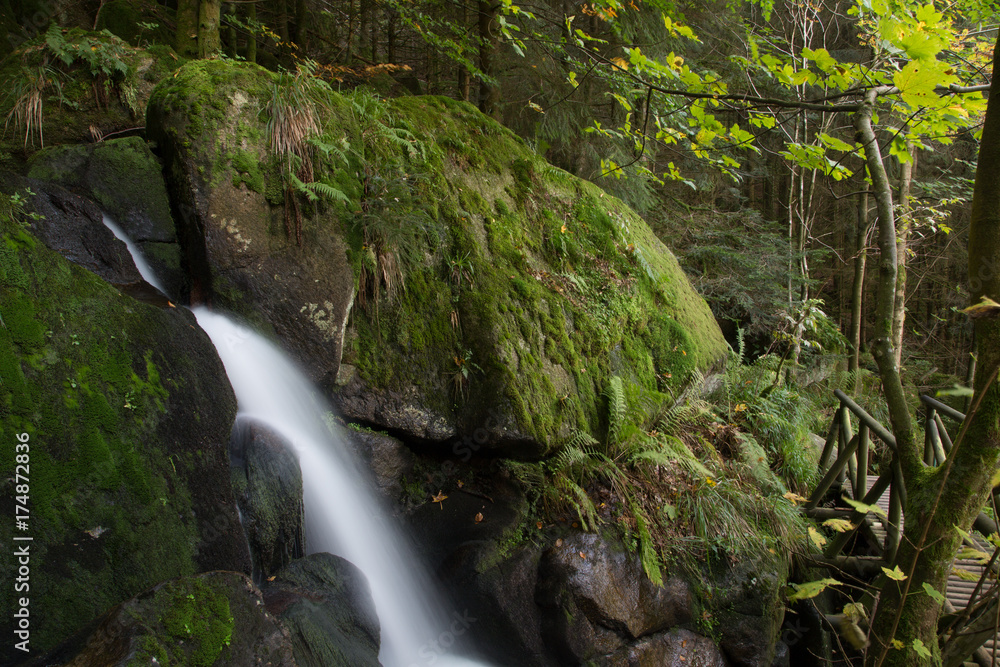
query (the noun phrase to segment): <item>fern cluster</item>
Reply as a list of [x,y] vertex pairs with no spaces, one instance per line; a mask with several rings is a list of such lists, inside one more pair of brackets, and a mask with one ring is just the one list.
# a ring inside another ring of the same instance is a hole
[[584,530],[594,530],[601,522],[613,522],[624,534],[625,542],[637,551],[647,576],[655,583],[662,583],[662,565],[680,555],[697,551],[749,555],[783,541],[789,543],[798,532],[798,516],[782,496],[783,487],[770,473],[759,479],[748,472],[746,461],[757,455],[750,438],[745,455],[742,439],[717,447],[711,441],[724,437],[707,404],[700,401],[670,402],[627,384],[621,377],[613,377],[603,393],[607,403],[607,434],[601,441],[581,430],[573,434],[558,454],[529,472],[527,464],[515,476],[535,491],[544,512],[552,516],[571,512]]

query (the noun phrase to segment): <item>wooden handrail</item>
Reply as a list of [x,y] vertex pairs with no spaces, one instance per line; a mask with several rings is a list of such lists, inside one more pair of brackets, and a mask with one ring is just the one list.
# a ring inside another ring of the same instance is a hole
[[836,396],[840,401],[842,405],[846,407],[868,426],[871,432],[878,437],[884,442],[894,451],[896,450],[896,441],[894,437],[888,430],[872,417],[862,408],[849,397],[837,388],[834,392]]
[[927,395],[921,394],[920,397],[921,402],[948,417],[960,423],[964,422],[967,415]]

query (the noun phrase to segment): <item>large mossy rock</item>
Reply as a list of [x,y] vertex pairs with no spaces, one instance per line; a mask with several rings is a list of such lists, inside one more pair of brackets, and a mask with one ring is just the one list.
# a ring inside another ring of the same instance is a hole
[[124,667],[136,665],[184,665],[206,667],[245,667],[251,665],[269,665],[273,667],[298,667],[293,655],[290,633],[263,607],[261,593],[245,574],[233,572],[216,571],[166,582],[129,600],[109,611],[72,659],[65,663],[65,667]]
[[185,291],[180,249],[160,164],[143,140],[137,137],[107,140],[96,144],[70,144],[43,149],[32,157],[27,176],[57,183],[94,201],[128,236],[139,248],[146,260],[172,297],[180,299]]
[[264,600],[269,612],[278,617],[290,631],[297,665],[301,667],[377,667],[380,642],[380,625],[366,578],[358,568],[343,558],[327,553],[315,553],[291,563],[264,585]]
[[291,447],[282,437],[264,424],[245,418],[239,418],[230,440],[230,454],[233,488],[241,514],[253,561],[253,579],[258,582],[263,581],[291,562],[305,555],[305,524],[302,476],[298,459]]
[[[15,458],[7,455],[0,464],[0,508],[13,518],[15,496],[26,495],[31,517],[17,535],[32,536],[30,568],[31,650],[47,650],[117,604],[161,581],[203,570],[223,569],[249,572],[249,559],[230,485],[226,447],[237,404],[216,349],[187,310],[157,308],[134,300],[46,247],[24,227],[3,214],[0,221],[0,436],[12,453],[16,434],[27,434],[28,450],[23,452],[27,492],[15,485]],[[0,590],[0,609],[14,610],[14,586]],[[6,642],[0,659],[5,665],[24,657]],[[0,564],[5,572],[16,572],[12,549],[4,549]],[[0,539],[12,545],[13,520],[0,526]],[[7,637],[13,637],[10,613],[0,625]]]
[[[312,151],[312,173],[325,189],[337,189],[348,201],[310,203],[282,180],[280,163],[268,148],[265,108],[281,81],[257,66],[214,61],[190,63],[157,87],[150,101],[146,127],[165,157],[169,189],[184,218],[183,241],[195,283],[216,306],[234,311],[280,340],[331,392],[344,415],[426,444],[466,439],[471,450],[527,458],[545,456],[576,429],[598,430],[603,391],[612,375],[620,375],[645,392],[675,390],[694,369],[708,369],[725,354],[726,345],[706,303],[695,293],[670,252],[634,212],[593,185],[547,164],[509,131],[466,104],[439,97],[412,97],[380,103],[359,92],[348,98],[333,93],[315,110],[324,131],[323,148]],[[289,229],[293,198],[302,216],[300,245]]]

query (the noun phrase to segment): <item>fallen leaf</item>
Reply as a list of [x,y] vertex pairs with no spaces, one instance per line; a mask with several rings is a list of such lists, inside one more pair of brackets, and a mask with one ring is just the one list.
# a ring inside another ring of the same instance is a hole
[[457,483],[458,488],[460,488],[460,489],[464,487],[464,483],[460,480],[458,480]]
[[808,502],[808,498],[802,496],[793,492],[789,491],[784,494],[783,497],[791,502],[795,505]]
[[475,515],[475,522],[478,523],[482,522],[484,518],[482,513],[480,512]]
[[448,496],[444,494],[440,489],[437,495],[433,496],[432,501],[440,504],[442,511],[443,509],[443,500],[448,498]]
[[538,521],[537,523],[536,521],[536,528],[540,530],[543,528],[543,523],[542,521]]
[[585,559],[586,557],[584,553],[584,552],[580,551],[582,552],[578,552],[578,554],[581,559]]
[[273,575],[269,577],[266,579],[269,581],[274,581],[276,577],[276,575]]
[[563,543],[563,540],[560,538],[556,540],[555,546],[557,547],[561,547]]

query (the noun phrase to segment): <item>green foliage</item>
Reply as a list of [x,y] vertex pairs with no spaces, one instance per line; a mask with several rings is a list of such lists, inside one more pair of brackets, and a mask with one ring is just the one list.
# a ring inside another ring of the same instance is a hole
[[[662,583],[662,563],[700,550],[713,557],[750,557],[781,544],[786,549],[804,532],[795,509],[781,497],[783,486],[769,473],[747,475],[753,450],[743,451],[744,441],[720,430],[706,405],[696,402],[673,403],[613,376],[606,388],[608,436],[602,443],[583,431],[577,431],[556,455],[542,464],[536,476],[523,471],[518,477],[536,492],[544,511],[551,516],[570,511],[584,530],[595,530],[599,523],[612,519],[639,555],[646,573],[653,583]],[[592,498],[605,500],[598,507]]]
[[4,83],[5,92],[0,103],[4,109],[8,109],[5,128],[13,127],[23,129],[25,146],[37,136],[40,145],[44,145],[44,106],[47,101],[55,101],[72,109],[78,105],[63,92],[76,72],[83,72],[92,83],[99,102],[116,92],[133,112],[140,111],[137,99],[137,73],[133,62],[133,49],[110,32],[88,33],[77,29],[65,30],[52,23],[42,39],[36,40],[20,50],[21,67],[8,67]]
[[813,422],[813,411],[817,409],[810,397],[780,383],[775,386],[775,376],[782,360],[773,355],[764,355],[751,364],[743,364],[742,350],[731,355],[722,387],[713,395],[724,421],[742,426],[766,452],[770,466],[791,488],[801,493],[807,491],[816,482],[818,457],[810,438],[810,427]]

